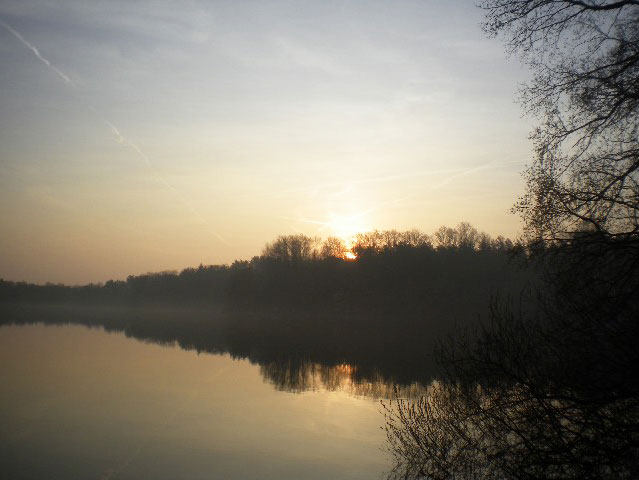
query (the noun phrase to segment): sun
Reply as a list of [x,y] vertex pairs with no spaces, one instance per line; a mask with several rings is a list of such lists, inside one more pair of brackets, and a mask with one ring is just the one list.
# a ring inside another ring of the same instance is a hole
[[356,234],[364,232],[370,229],[366,219],[366,213],[356,213],[344,214],[330,213],[328,221],[326,225],[331,235],[340,238],[344,243],[347,249],[343,258],[350,261],[354,260],[358,257],[352,250]]
[[345,241],[349,247],[352,242],[354,236],[358,233],[364,232],[370,230],[366,221],[366,213],[339,214],[331,213],[327,222],[326,225],[330,231],[331,235],[338,237]]

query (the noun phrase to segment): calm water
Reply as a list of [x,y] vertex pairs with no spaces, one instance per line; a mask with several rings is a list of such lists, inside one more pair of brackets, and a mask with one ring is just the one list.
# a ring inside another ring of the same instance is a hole
[[348,385],[348,365],[337,368],[330,376],[333,383],[327,390],[320,381],[312,382],[314,390],[299,392],[280,391],[264,380],[264,368],[226,355],[204,354],[130,339],[121,334],[78,326],[0,326],[0,478],[21,479],[365,479],[380,478],[391,465],[384,448],[383,418],[377,399],[360,395]]

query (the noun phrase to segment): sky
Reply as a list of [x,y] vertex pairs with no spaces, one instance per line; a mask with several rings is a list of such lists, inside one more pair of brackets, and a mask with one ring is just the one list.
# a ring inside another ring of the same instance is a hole
[[467,221],[493,235],[518,236],[521,221],[509,210],[525,188],[521,173],[531,158],[532,145],[528,139],[532,124],[516,101],[517,87],[530,75],[516,58],[508,58],[499,39],[489,39],[481,29],[482,12],[471,0],[259,1],[0,0],[0,279],[75,284],[123,279],[128,275],[251,258],[278,235],[302,233],[323,238],[376,229],[419,229],[429,233],[441,226]]

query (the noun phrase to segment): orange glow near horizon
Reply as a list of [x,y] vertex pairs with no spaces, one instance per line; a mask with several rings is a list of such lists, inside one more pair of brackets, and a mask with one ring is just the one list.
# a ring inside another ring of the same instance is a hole
[[[442,225],[453,226],[467,220],[483,232],[514,238],[521,234],[520,218],[509,209],[525,189],[525,178],[519,174],[531,157],[529,133],[535,120],[522,114],[510,91],[529,80],[531,72],[501,54],[502,47],[479,28],[481,12],[472,2],[439,2],[436,9],[416,7],[423,2],[381,2],[372,9],[362,2],[340,2],[340,8],[326,8],[325,2],[277,2],[278,7],[256,10],[249,1],[187,2],[178,10],[170,2],[91,2],[0,1],[1,71],[0,186],[0,278],[11,281],[79,285],[125,279],[130,275],[208,265],[225,265],[259,256],[265,245],[282,235],[303,234],[315,238],[337,237],[345,243],[332,253],[347,261],[356,261],[351,239],[359,232],[418,229],[430,234]],[[111,54],[128,31],[127,49],[137,56]]]
[[370,226],[364,217],[366,215],[361,213],[351,214],[339,214],[331,213],[329,216],[329,221],[325,224],[330,230],[332,234],[342,239],[346,244],[349,249],[353,238],[357,233],[365,232],[370,230]]

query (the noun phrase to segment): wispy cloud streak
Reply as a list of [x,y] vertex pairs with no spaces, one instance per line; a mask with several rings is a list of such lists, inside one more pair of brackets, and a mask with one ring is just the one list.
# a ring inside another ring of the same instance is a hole
[[12,34],[25,46],[32,51],[35,56],[50,69],[56,73],[67,85],[74,85],[74,84],[70,77],[63,72],[53,64],[41,54],[37,47],[36,47],[28,41],[18,32],[13,28],[5,22],[0,20],[0,24],[8,30]]
[[[117,143],[124,147],[132,149],[151,171],[156,179],[176,196],[199,222],[205,225],[210,225],[209,223],[189,201],[184,197],[180,191],[167,181],[161,173],[155,168],[150,159],[142,149],[138,145],[127,138],[122,134],[118,127],[106,119],[105,122],[111,131]],[[227,246],[232,245],[222,235],[212,229],[210,233]]]
[[153,168],[149,158],[136,144],[126,138],[114,124],[107,120],[104,121],[110,129],[117,143],[125,147],[131,148],[133,150],[139,155],[147,166]]
[[[424,184],[423,191],[428,191],[440,188],[448,184],[454,179],[484,170],[498,169],[514,165],[524,166],[527,160],[515,160],[497,163],[491,162],[478,166],[416,171],[390,175],[372,177],[356,178],[350,178],[333,182],[320,183],[301,186],[258,194],[250,194],[251,197],[264,198],[280,198],[288,195],[297,193],[301,194],[316,195],[323,190],[332,189],[339,189],[343,192],[354,186],[359,185],[382,183],[390,183],[407,179],[414,179],[420,177],[440,176],[445,175],[441,180],[436,183],[428,183]],[[249,196],[248,194],[237,197],[241,199]]]
[[[412,205],[418,205],[425,202],[419,200],[425,192],[434,192],[446,186],[458,178],[475,174],[481,171],[499,169],[514,165],[525,165],[525,160],[514,160],[503,162],[489,162],[475,166],[462,168],[416,172],[405,174],[353,179],[347,181],[314,185],[289,190],[285,193],[298,192],[315,192],[330,187],[371,183],[383,183],[421,176],[432,176],[447,173],[445,177],[435,183],[426,184],[417,195],[408,195],[380,202],[376,205],[362,211],[356,216],[352,216],[354,219],[390,208],[405,207]],[[321,231],[327,228],[331,228],[332,222],[327,220],[312,219],[300,214],[297,218],[285,217],[279,217],[283,219],[294,221],[299,223],[317,225]]]
[[[132,149],[151,171],[156,179],[163,185],[174,193],[200,223],[211,226],[192,204],[186,200],[179,190],[169,183],[153,165],[150,159],[138,145],[126,138],[119,128],[114,124],[108,120],[106,120],[102,114],[88,102],[84,101],[85,107],[102,119],[108,127],[117,143],[125,147]],[[43,63],[60,77],[68,87],[75,89],[76,86],[70,77],[52,63],[41,54],[37,47],[24,38],[20,33],[4,21],[0,20],[0,24],[12,34],[38,58]],[[223,243],[230,246],[230,243],[221,235],[212,229],[210,233]]]

